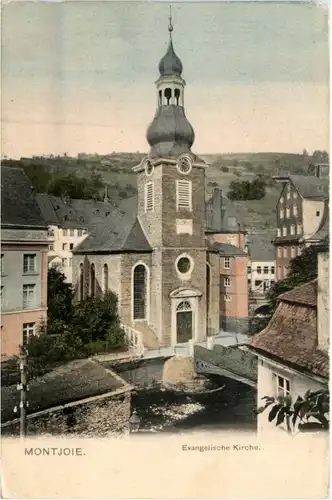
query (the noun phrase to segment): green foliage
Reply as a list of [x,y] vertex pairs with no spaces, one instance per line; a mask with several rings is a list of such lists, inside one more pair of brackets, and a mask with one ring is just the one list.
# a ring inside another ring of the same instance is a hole
[[101,190],[103,186],[103,181],[101,175],[93,170],[89,178],[81,177],[72,172],[66,174],[66,167],[70,166],[71,159],[66,157],[65,160],[59,158],[55,159],[53,158],[39,158],[15,160],[3,160],[1,165],[9,167],[22,168],[31,181],[37,192],[46,192],[55,196],[68,196],[73,199],[99,199]]
[[290,395],[280,396],[276,398],[267,396],[262,398],[266,403],[257,410],[258,415],[269,408],[268,422],[275,422],[276,426],[285,422],[288,432],[292,432],[297,425],[299,430],[304,431],[308,431],[320,429],[329,430],[329,389],[322,389],[317,391],[308,390],[304,397],[298,396],[294,403]]
[[304,249],[300,255],[291,260],[288,275],[285,279],[277,281],[270,289],[267,293],[268,307],[268,311],[265,317],[254,317],[250,323],[250,334],[254,334],[263,330],[268,324],[277,307],[278,297],[282,294],[287,292],[300,285],[304,284],[317,278],[318,269],[317,260],[317,249],[315,246],[311,246]]
[[71,286],[65,282],[65,277],[59,270],[51,268],[48,272],[48,321],[40,324],[36,335],[28,341],[28,366],[30,377],[34,377],[44,374],[58,365],[65,363],[71,360],[87,357],[97,353],[104,353],[124,348],[124,332],[121,327],[118,312],[118,304],[117,297],[113,292],[108,292],[101,296],[84,300],[77,303],[73,303],[73,295]]
[[221,169],[221,171],[226,173],[229,172],[229,167],[225,166],[222,166]]
[[227,196],[230,200],[259,200],[265,197],[266,189],[266,182],[262,177],[258,176],[257,178],[252,181],[232,181],[230,184],[230,189]]

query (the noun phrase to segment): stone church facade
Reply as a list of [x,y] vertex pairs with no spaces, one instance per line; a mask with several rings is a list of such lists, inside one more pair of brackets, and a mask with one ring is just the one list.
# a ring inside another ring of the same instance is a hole
[[220,329],[220,260],[219,249],[207,240],[206,223],[205,172],[208,165],[190,150],[194,141],[194,131],[186,117],[184,107],[184,96],[185,82],[182,77],[182,63],[175,53],[172,38],[173,28],[170,21],[169,29],[170,39],[168,49],[159,66],[160,76],[156,83],[157,91],[157,108],[155,116],[147,131],[147,139],[151,148],[149,154],[133,169],[137,176],[138,198],[126,200],[101,223],[97,225],[87,238],[75,249],[73,260],[73,282],[77,299],[111,290],[118,295],[120,317],[123,324],[142,332],[145,346],[149,348],[186,343],[191,339],[195,342],[205,340],[208,336],[218,334]]

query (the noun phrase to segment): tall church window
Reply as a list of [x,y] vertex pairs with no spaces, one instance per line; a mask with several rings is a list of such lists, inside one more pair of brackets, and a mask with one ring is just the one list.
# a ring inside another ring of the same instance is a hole
[[176,196],[177,210],[182,209],[192,210],[192,185],[191,181],[181,179],[176,181]]
[[84,268],[83,263],[81,263],[79,269],[79,300],[83,300],[84,298]]
[[133,319],[146,319],[147,303],[147,268],[142,264],[137,264],[134,269],[133,274]]
[[176,101],[176,104],[179,105],[180,91],[179,89],[175,89],[174,93]]
[[95,296],[96,288],[96,282],[95,269],[95,265],[92,263],[90,266],[90,296],[93,297]]
[[108,286],[108,282],[109,278],[108,273],[108,265],[106,264],[104,264],[103,269],[103,278],[104,292],[107,292],[109,287]]
[[172,90],[170,88],[166,88],[164,92],[164,93],[167,103],[168,106],[170,103],[170,102],[172,95]]
[[152,181],[150,181],[145,184],[145,210],[146,212],[151,211],[153,211],[154,207],[154,185]]

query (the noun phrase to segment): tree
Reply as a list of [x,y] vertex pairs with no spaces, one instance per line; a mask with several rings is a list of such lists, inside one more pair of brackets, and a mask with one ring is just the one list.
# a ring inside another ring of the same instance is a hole
[[230,200],[258,200],[264,198],[266,190],[266,181],[260,176],[256,176],[258,177],[251,182],[249,181],[232,181],[230,184],[230,189],[227,196]]
[[48,321],[48,330],[55,330],[54,333],[58,333],[60,325],[64,327],[70,323],[73,310],[73,305],[72,301],[73,295],[73,291],[71,285],[67,283],[65,275],[57,268],[52,267],[48,271],[48,280],[47,291],[48,309],[47,313]]
[[267,293],[268,306],[267,313],[264,317],[255,317],[251,320],[250,329],[250,334],[254,334],[257,333],[265,328],[269,322],[276,309],[278,301],[278,297],[297,286],[304,284],[317,278],[318,269],[317,262],[317,256],[318,252],[316,246],[311,246],[306,248],[305,248],[301,254],[291,260],[288,275],[285,279],[277,281],[270,289]]
[[308,390],[303,398],[299,395],[294,403],[290,395],[280,396],[276,398],[267,396],[263,397],[265,404],[257,410],[258,414],[262,413],[269,408],[269,412],[268,419],[270,423],[275,422],[277,426],[285,422],[287,430],[290,434],[298,425],[298,429],[302,431],[318,430],[320,429],[329,430],[329,391],[327,388],[316,391]]

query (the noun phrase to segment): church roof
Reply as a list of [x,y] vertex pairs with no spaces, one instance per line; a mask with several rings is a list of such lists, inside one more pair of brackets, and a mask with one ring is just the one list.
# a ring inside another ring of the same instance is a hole
[[30,227],[47,228],[47,224],[42,214],[36,199],[35,189],[26,175],[23,169],[10,167],[1,167],[1,224],[3,228],[8,227]]
[[172,75],[181,76],[183,70],[183,66],[181,61],[179,57],[175,53],[172,41],[172,39],[170,39],[169,45],[166,53],[160,61],[159,66],[159,71],[161,76]]
[[118,208],[114,208],[107,219],[103,218],[96,222],[90,233],[72,252],[75,254],[105,253],[103,254],[123,252],[151,252],[151,247],[146,238],[137,217],[137,198],[133,197],[121,203]]

